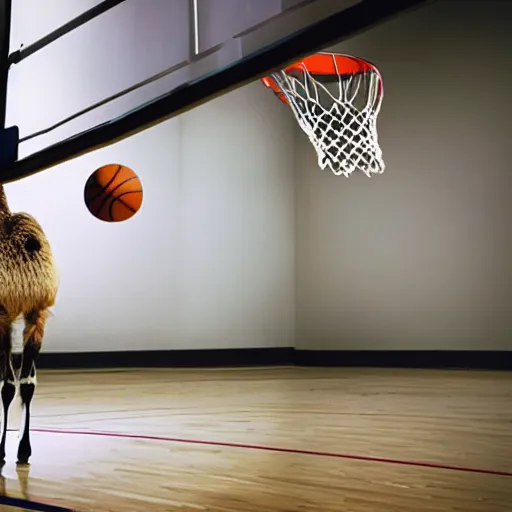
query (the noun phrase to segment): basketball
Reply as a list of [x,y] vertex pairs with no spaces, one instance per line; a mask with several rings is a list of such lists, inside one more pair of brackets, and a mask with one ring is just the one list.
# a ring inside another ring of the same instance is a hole
[[127,220],[137,213],[142,206],[143,192],[141,181],[133,170],[120,164],[109,164],[101,167],[91,174],[86,183],[84,191],[84,199],[89,212],[97,218],[106,222],[121,222]]

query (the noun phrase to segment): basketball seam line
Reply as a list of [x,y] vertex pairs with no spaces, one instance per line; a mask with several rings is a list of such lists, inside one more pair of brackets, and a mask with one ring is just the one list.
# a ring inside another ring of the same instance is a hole
[[91,199],[91,203],[92,202],[99,198],[112,183],[115,179],[121,170],[123,166],[122,165],[118,165],[118,167],[116,171],[111,178],[107,183],[105,186],[100,185],[97,180],[97,171],[92,175],[96,177],[95,178],[96,184],[101,188],[101,192],[98,195]]
[[125,192],[118,196],[114,198],[113,199],[113,200],[109,206],[109,217],[110,217],[112,221],[114,221],[113,214],[113,210],[114,204],[118,201],[124,206],[135,214],[138,210],[136,210],[132,207],[124,202],[121,198],[125,195],[136,193],[141,193],[142,195],[142,190],[134,190],[136,191],[131,191]]
[[[138,179],[137,176],[135,176],[128,178],[120,183],[109,192],[102,202],[100,207],[98,208],[98,212],[100,212],[105,205],[108,200],[110,196],[112,196],[114,192],[122,186],[129,181],[136,179]],[[104,189],[103,193],[106,193],[106,190]]]

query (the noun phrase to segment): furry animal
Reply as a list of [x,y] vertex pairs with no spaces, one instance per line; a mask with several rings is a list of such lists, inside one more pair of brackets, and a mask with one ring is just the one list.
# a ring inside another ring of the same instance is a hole
[[[31,456],[30,433],[30,404],[35,391],[36,381],[36,360],[41,348],[49,309],[54,305],[58,289],[58,279],[51,248],[43,230],[37,221],[27,213],[11,213],[2,184],[0,184],[0,379],[3,383],[1,394],[3,409],[2,437],[0,443],[0,466],[5,462],[5,451],[8,411],[15,394],[17,378],[19,382],[20,395],[23,407],[22,426],[17,456],[19,464],[26,464]],[[15,375],[12,362],[11,343],[12,325],[22,315],[24,319],[23,344],[22,360],[18,375]]]

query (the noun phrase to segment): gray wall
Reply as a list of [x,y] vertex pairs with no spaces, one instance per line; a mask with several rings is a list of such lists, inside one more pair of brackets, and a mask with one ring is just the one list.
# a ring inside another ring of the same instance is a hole
[[[63,352],[172,349],[237,348],[291,346],[294,342],[294,272],[293,119],[273,107],[275,98],[259,84],[252,84],[139,134],[26,179],[5,186],[12,211],[29,211],[40,221],[52,243],[61,278],[61,285],[53,316],[49,319],[44,352]],[[100,222],[87,212],[83,199],[83,188],[88,177],[98,166],[113,162],[128,165],[138,173],[144,186],[144,201],[140,212],[127,222],[114,224]],[[242,124],[240,118],[252,119]]]
[[441,0],[422,9],[404,15],[336,47],[335,51],[346,52],[375,62],[384,76],[385,96],[378,127],[387,167],[386,173],[368,180],[362,173],[345,180],[317,168],[314,152],[301,132],[296,130],[297,347],[312,349],[481,349],[512,350],[512,200],[512,170],[510,147],[512,37],[509,28],[512,17],[512,3],[500,0]]
[[[291,346],[322,349],[512,349],[510,310],[512,296],[509,188],[511,184],[509,146],[511,37],[507,34],[511,2],[440,0],[433,5],[387,23],[335,48],[374,61],[384,74],[385,98],[378,126],[387,166],[386,174],[369,180],[362,173],[345,180],[317,168],[315,154],[288,110],[257,82],[230,93],[150,130],[6,187],[12,209],[33,212],[49,233],[61,274],[61,292],[47,331],[45,351],[68,351]],[[76,33],[13,68],[9,93],[9,122],[20,125],[24,136],[138,79],[129,59],[115,61],[116,73],[112,74],[112,56],[98,59],[97,48]],[[108,162],[122,162],[140,173],[146,195],[141,213],[122,225],[105,225],[88,214],[82,199],[84,182],[95,168]],[[97,1],[51,0],[53,8],[28,16],[39,3],[35,0],[18,0],[13,45],[27,44]],[[132,96],[23,146],[23,155],[126,110]],[[149,37],[144,51],[161,59],[143,60],[146,76],[183,57],[186,47],[173,47],[177,55],[160,51],[166,47]],[[90,39],[137,47],[130,31],[105,32],[107,17],[90,26]],[[124,22],[133,27],[140,14],[139,3],[131,1],[121,7]],[[167,0],[157,0],[163,10]]]
[[[260,83],[253,83],[139,134],[26,179],[5,186],[12,211],[29,211],[40,221],[52,243],[62,282],[53,316],[49,319],[44,351],[61,352],[263,347],[288,346],[294,344],[294,202],[293,187],[294,121],[285,110],[276,109],[275,99]],[[23,136],[46,126],[142,78],[183,57],[188,41],[173,45],[167,29],[169,0],[154,0],[157,12],[144,12],[145,2],[131,0],[55,43],[13,68],[9,86],[8,123],[20,125]],[[82,193],[87,178],[97,167],[109,163],[121,163],[136,170],[145,188],[142,210],[126,223],[110,224],[99,221],[87,212]],[[95,3],[91,0],[49,0],[42,11],[39,0],[21,0],[14,5],[13,48],[30,42]],[[48,135],[21,145],[22,156],[128,110],[132,97],[86,115]],[[133,29],[140,26],[142,32],[160,27],[159,37],[146,37],[140,47],[141,33]],[[173,21],[179,24],[179,15],[188,13],[188,0],[172,1],[181,7]],[[124,58],[112,59],[115,48],[125,51]],[[137,104],[145,99],[136,92]]]

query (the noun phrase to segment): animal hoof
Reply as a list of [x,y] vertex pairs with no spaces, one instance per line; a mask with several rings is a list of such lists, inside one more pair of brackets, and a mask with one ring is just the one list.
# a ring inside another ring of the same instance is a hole
[[26,446],[24,442],[22,441],[21,445],[18,450],[17,457],[17,464],[21,465],[25,465],[28,464],[29,459],[31,455],[31,450],[30,445]]

